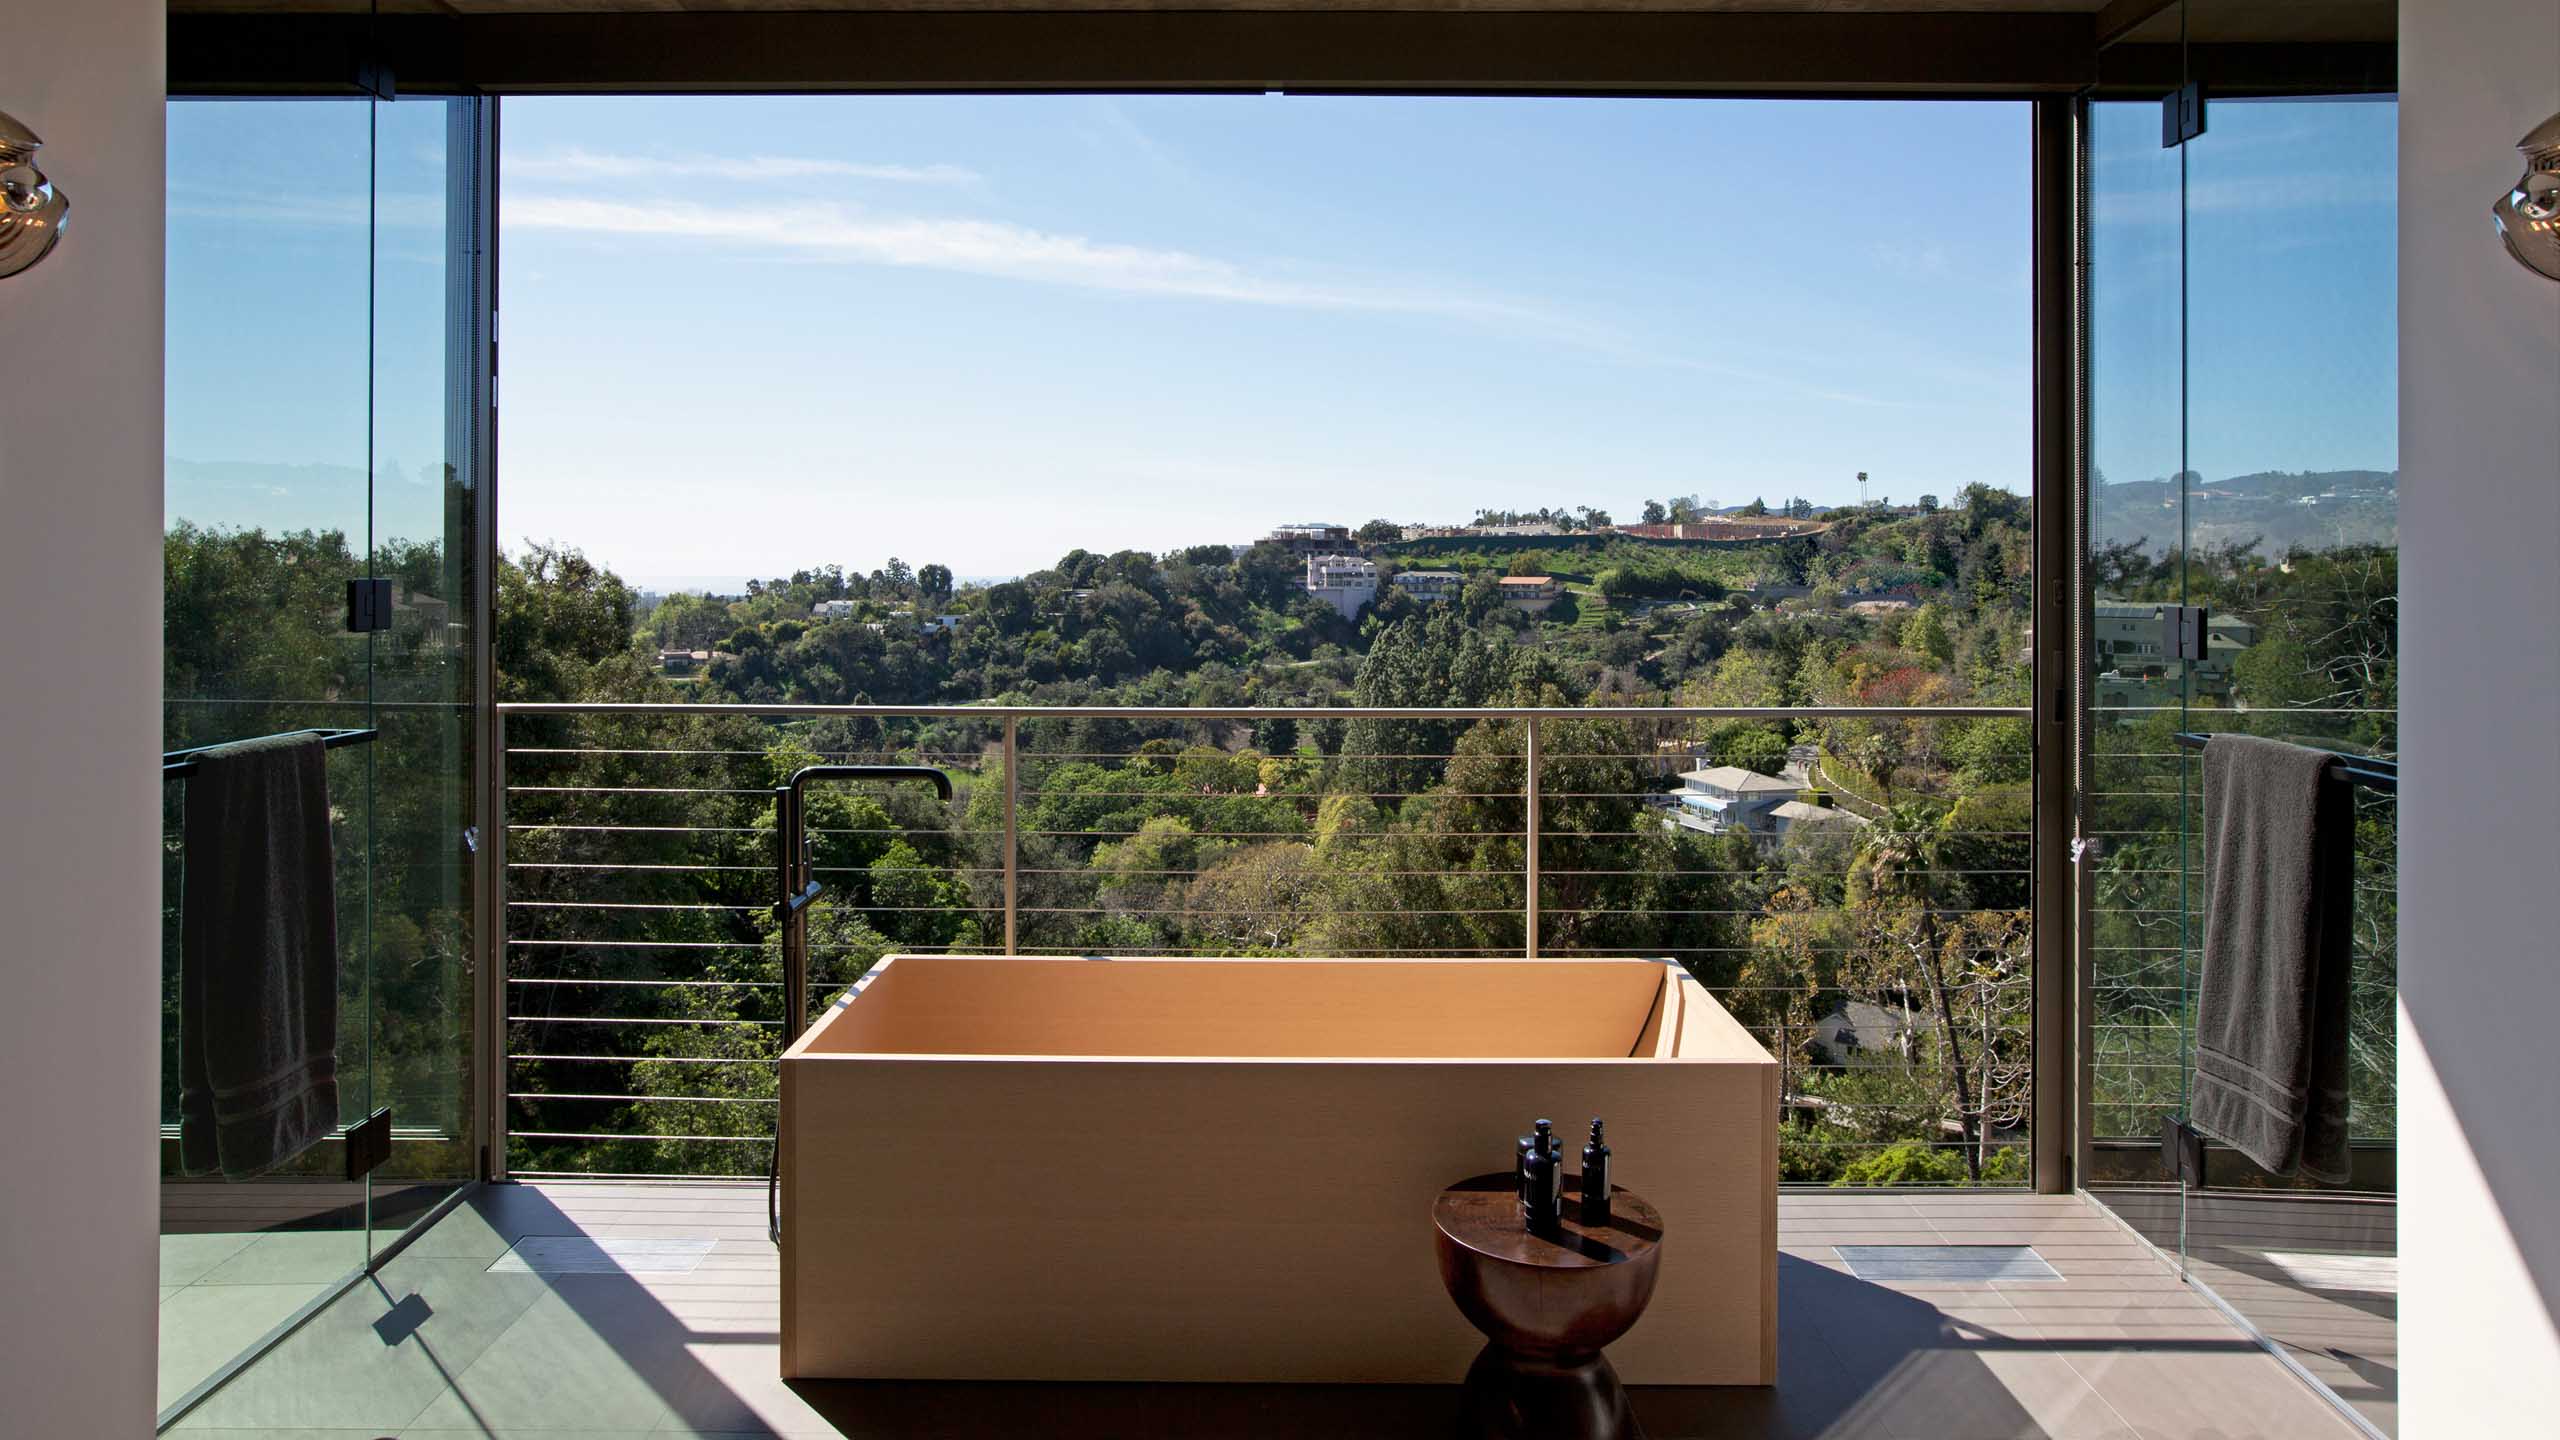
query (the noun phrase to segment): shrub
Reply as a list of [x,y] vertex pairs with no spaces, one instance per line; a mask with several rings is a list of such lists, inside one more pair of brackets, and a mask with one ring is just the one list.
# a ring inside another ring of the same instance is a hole
[[1830,1183],[1842,1187],[1876,1187],[1906,1185],[1957,1185],[1967,1181],[1963,1160],[1952,1150],[1939,1148],[1921,1140],[1902,1140],[1849,1162]]
[[1790,1124],[1781,1127],[1779,1135],[1780,1180],[1785,1183],[1818,1184],[1836,1182],[1850,1153],[1842,1143],[1828,1138],[1805,1126]]

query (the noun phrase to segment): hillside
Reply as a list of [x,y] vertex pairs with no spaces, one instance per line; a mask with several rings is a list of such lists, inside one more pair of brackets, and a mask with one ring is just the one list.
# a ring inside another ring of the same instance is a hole
[[[2255,540],[2262,554],[2278,558],[2292,551],[2397,543],[2397,471],[2346,470],[2319,472],[2260,472],[2205,482],[2190,488],[2185,518],[2195,549],[2218,549]],[[2105,483],[2092,498],[2093,523],[2101,543],[2127,544],[2138,540],[2154,555],[2177,547],[2181,522],[2178,485],[2171,479]]]

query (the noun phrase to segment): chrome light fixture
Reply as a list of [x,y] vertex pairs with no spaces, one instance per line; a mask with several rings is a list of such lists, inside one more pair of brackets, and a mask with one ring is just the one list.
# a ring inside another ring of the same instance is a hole
[[2505,247],[2520,263],[2546,278],[2560,281],[2560,114],[2556,114],[2526,135],[2517,145],[2526,162],[2526,172],[2509,193],[2492,207]]
[[68,209],[67,199],[33,163],[42,141],[7,112],[0,112],[0,279],[17,274],[43,260],[60,240]]

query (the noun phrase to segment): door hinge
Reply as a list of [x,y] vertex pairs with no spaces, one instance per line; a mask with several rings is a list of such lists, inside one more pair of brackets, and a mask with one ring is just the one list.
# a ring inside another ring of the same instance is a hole
[[2201,80],[2190,80],[2163,98],[2162,148],[2175,148],[2206,133],[2206,107]]
[[2156,608],[2155,615],[2162,625],[2169,658],[2189,662],[2201,662],[2209,657],[2208,608],[2199,606],[2169,605]]
[[346,629],[350,633],[366,633],[387,630],[391,625],[392,599],[391,582],[388,578],[360,577],[347,581]]
[[2164,1175],[2176,1179],[2189,1188],[2203,1188],[2205,1181],[2205,1155],[2202,1135],[2182,1115],[2166,1115],[2162,1121],[2162,1162]]
[[344,1132],[346,1171],[346,1179],[350,1182],[361,1181],[390,1157],[392,1133],[392,1111],[387,1107],[376,1110],[364,1120]]

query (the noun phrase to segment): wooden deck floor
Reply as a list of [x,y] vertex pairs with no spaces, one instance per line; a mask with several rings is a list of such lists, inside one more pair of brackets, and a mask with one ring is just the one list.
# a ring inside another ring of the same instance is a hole
[[[1445,1434],[1455,1393],[1446,1387],[788,1384],[777,1378],[778,1278],[759,1184],[550,1183],[489,1187],[178,1424],[185,1435],[477,1437],[537,1436],[976,1437],[1397,1437]],[[2174,1277],[2115,1221],[2075,1198],[1952,1193],[1906,1196],[1790,1195],[1781,1203],[1781,1378],[1774,1389],[1640,1389],[1636,1409],[1655,1440],[1695,1436],[1910,1440],[2190,1440],[2237,1436],[2339,1440],[2354,1432],[2334,1411]],[[2062,1279],[1961,1285],[1876,1283],[1856,1278],[1836,1247],[1872,1244],[2032,1244]],[[710,1248],[692,1272],[538,1275],[491,1268],[523,1236],[707,1239]]]

